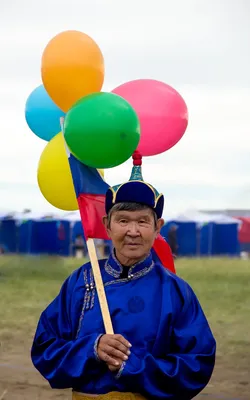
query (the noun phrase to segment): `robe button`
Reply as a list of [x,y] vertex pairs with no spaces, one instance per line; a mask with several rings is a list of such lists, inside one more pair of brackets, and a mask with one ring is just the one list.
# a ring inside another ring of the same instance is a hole
[[133,278],[133,274],[132,274],[128,276],[128,279],[132,279]]

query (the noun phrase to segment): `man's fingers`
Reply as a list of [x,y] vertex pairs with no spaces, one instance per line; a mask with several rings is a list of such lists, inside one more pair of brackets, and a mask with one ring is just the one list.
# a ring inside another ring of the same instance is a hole
[[124,346],[128,348],[132,347],[131,343],[128,342],[122,335],[118,334],[119,335],[113,335],[115,336],[114,338],[124,345]]
[[99,355],[99,358],[103,361],[112,366],[116,367],[121,366],[121,362],[120,362],[112,357],[108,354],[105,352],[101,351]]
[[98,344],[97,351],[99,358],[108,364],[119,368],[121,366],[122,362],[127,360],[130,353],[130,349],[131,345],[122,335],[118,334],[112,335],[104,334],[100,339]]
[[120,341],[116,339],[115,339],[113,343],[112,342],[112,347],[113,347],[123,353],[127,355],[130,355],[130,351],[129,348]]
[[109,346],[108,345],[105,349],[105,352],[112,357],[112,356],[116,359],[122,360],[126,360],[128,359],[128,355],[124,354],[125,353],[113,347]]
[[112,348],[123,353],[125,355],[130,355],[130,350],[123,344],[118,340],[113,338],[109,338],[105,344],[105,342],[101,342],[99,346],[102,351],[109,353],[108,348]]

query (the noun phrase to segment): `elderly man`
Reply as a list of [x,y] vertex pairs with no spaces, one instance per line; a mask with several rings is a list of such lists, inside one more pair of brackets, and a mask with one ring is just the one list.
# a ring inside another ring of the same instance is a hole
[[63,284],[59,294],[41,314],[33,344],[31,354],[34,365],[49,382],[52,388],[72,388],[74,400],[86,400],[96,396],[100,399],[157,399],[186,400],[191,399],[204,389],[211,377],[215,361],[216,343],[198,299],[189,285],[177,276],[168,271],[152,257],[152,246],[163,224],[162,216],[164,199],[152,186],[143,181],[140,166],[134,166],[130,180],[126,183],[108,189],[106,196],[106,214],[104,224],[113,244],[114,250],[107,260],[100,260],[100,266],[115,334],[110,336],[105,332],[91,267],[89,263],[72,273]]

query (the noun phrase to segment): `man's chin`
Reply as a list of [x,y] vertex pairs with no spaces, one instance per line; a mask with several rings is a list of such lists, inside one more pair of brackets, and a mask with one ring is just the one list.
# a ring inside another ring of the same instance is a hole
[[129,258],[131,258],[140,259],[144,257],[144,253],[141,248],[140,246],[127,246],[127,247],[123,254]]

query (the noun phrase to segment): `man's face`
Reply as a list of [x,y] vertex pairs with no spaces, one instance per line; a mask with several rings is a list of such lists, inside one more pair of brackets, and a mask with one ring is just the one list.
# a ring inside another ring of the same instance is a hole
[[108,234],[113,243],[113,245],[116,250],[116,255],[121,264],[126,265],[131,265],[134,263],[139,261],[148,255],[154,243],[154,241],[164,223],[163,219],[159,219],[156,224],[153,212],[150,208],[137,211],[114,211],[111,217],[110,226],[108,226],[107,218],[104,219],[104,223]]

